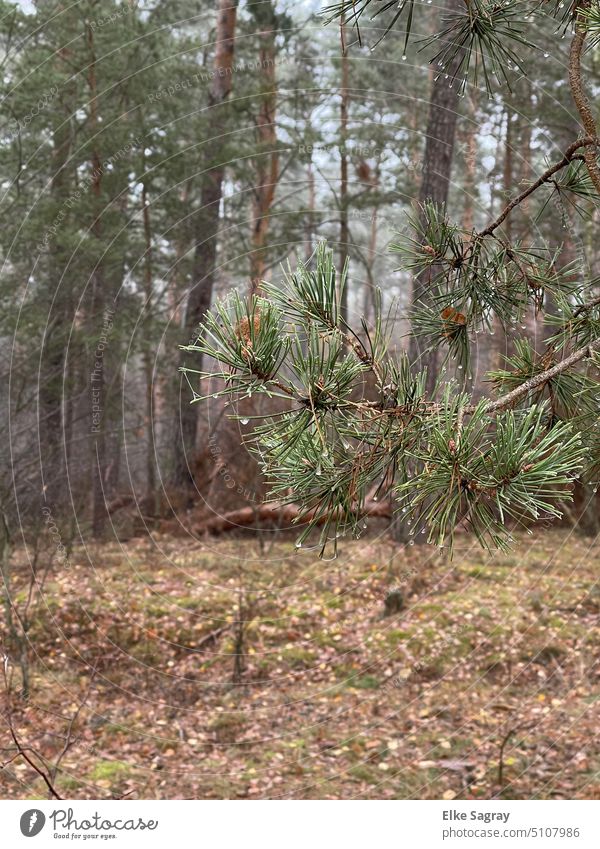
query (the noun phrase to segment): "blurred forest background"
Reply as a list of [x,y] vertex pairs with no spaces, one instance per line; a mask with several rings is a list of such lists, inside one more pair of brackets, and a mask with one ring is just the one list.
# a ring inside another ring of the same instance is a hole
[[[488,796],[505,790],[509,766],[516,763],[512,794],[591,795],[599,766],[569,734],[555,750],[544,737],[547,705],[557,704],[551,718],[585,732],[598,662],[587,641],[599,622],[591,541],[599,529],[596,499],[582,486],[561,530],[544,531],[542,547],[560,572],[560,612],[549,610],[553,571],[531,547],[523,559],[486,572],[466,541],[454,573],[439,554],[416,554],[389,541],[390,509],[382,506],[374,540],[347,545],[347,575],[294,564],[269,531],[289,527],[289,514],[265,527],[258,512],[266,494],[255,460],[243,446],[244,421],[230,419],[221,400],[189,404],[198,387],[177,369],[202,365],[178,347],[192,342],[211,302],[237,287],[243,294],[281,276],[280,265],[308,260],[323,239],[350,268],[345,308],[351,321],[393,309],[395,346],[406,349],[413,279],[387,247],[418,199],[442,202],[466,229],[483,225],[572,142],[579,125],[566,79],[570,38],[557,33],[557,20],[533,17],[521,58],[528,71],[491,95],[475,84],[461,91],[429,64],[431,48],[418,52],[396,28],[376,47],[394,11],[362,25],[362,44],[351,27],[325,21],[318,0],[154,0],[2,3],[0,7],[0,181],[2,429],[0,495],[4,595],[3,642],[26,703],[43,679],[56,685],[44,708],[13,705],[10,673],[6,679],[14,750],[34,745],[40,760],[5,778],[7,795],[44,794],[49,786],[74,795],[407,795]],[[548,243],[591,280],[599,271],[598,213],[584,196],[569,204],[550,187],[511,213],[504,230],[526,246]],[[265,696],[251,730],[238,710],[244,681],[282,677],[306,689],[306,669],[323,699],[279,713],[279,743],[251,750],[278,704]],[[454,697],[441,657],[460,663],[463,651],[474,657],[478,719],[490,733],[469,726],[466,692]],[[511,334],[499,328],[481,336],[470,382],[484,393],[484,374],[513,349]],[[416,4],[414,31],[425,38],[438,31],[441,9],[430,1]],[[422,695],[399,726],[388,703],[412,688]],[[587,86],[594,95],[600,91],[600,49],[585,53]],[[394,782],[392,759],[411,746],[414,772]],[[389,657],[405,639],[419,649],[403,660],[402,687]],[[515,333],[536,342],[547,331],[532,312]],[[247,549],[247,571],[231,536],[207,543],[206,532],[241,534]],[[198,680],[214,676],[202,693],[206,717],[194,728]],[[362,715],[381,730],[362,736],[347,721]],[[265,400],[246,399],[248,418],[266,413]],[[150,703],[127,702],[124,692],[144,689]],[[277,564],[287,570],[295,596],[287,599]],[[403,611],[412,598],[411,620],[383,628]],[[156,723],[167,730],[148,741],[143,725]],[[567,790],[561,770],[567,758],[575,759]],[[202,756],[210,762],[200,779],[193,769]],[[297,589],[314,581],[320,600]],[[575,626],[560,619],[567,609],[578,612]],[[440,616],[435,635],[420,620]],[[562,547],[572,529],[587,535]],[[91,762],[84,775],[74,763],[83,756]],[[483,660],[473,648],[484,632]],[[525,598],[526,615],[510,612]],[[344,594],[363,586],[365,599]],[[542,720],[536,742],[526,735]],[[311,733],[288,735],[309,722]],[[430,689],[440,677],[448,692]],[[512,744],[523,746],[507,763]],[[96,566],[107,569],[101,587]]]

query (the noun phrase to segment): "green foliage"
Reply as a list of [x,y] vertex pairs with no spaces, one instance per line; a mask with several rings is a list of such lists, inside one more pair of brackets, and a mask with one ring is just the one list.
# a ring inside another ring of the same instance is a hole
[[[508,69],[525,74],[519,55],[523,47],[535,48],[525,36],[527,19],[531,10],[526,2],[497,3],[493,0],[471,0],[457,11],[441,14],[442,29],[429,38],[420,40],[421,51],[435,46],[439,49],[430,60],[439,72],[448,78],[450,87],[458,81],[459,92],[463,92],[471,72],[474,86],[482,84],[491,95],[494,81],[509,84]],[[415,20],[415,0],[404,0],[380,3],[373,0],[342,0],[324,9],[328,22],[336,18],[343,18],[347,24],[355,26],[361,43],[360,22],[367,12],[372,12],[371,19],[386,17],[384,33],[379,40],[383,38],[401,21],[405,28],[405,52],[409,44]]]
[[[219,374],[225,381],[224,393],[245,390],[249,393],[269,380],[277,373],[290,345],[281,335],[281,312],[268,300],[259,297],[249,302],[242,300],[237,291],[223,302],[217,304],[214,312],[207,315],[202,334],[195,345],[183,346],[183,350],[214,356],[218,354],[218,360],[226,370]],[[188,368],[181,368],[185,374],[198,374],[195,370]],[[202,400],[196,396],[194,400]]]
[[300,263],[297,273],[288,272],[284,288],[266,285],[265,290],[275,302],[280,304],[292,318],[302,321],[308,320],[314,322],[320,328],[332,330],[339,326],[341,295],[346,283],[347,267],[343,269],[339,284],[331,252],[327,251],[322,242],[317,249],[317,260],[313,271],[307,264]]
[[[569,297],[562,295],[556,296],[557,311],[547,315],[546,322],[549,327],[556,329],[556,334],[550,337],[549,343],[558,350],[562,350],[569,344],[579,347],[590,345],[600,337],[600,300],[596,299],[587,302],[581,293],[576,293]],[[596,278],[590,282],[588,287],[590,291],[595,291],[600,281]]]
[[[258,455],[274,501],[300,504],[304,528],[297,541],[301,546],[318,527],[321,553],[345,531],[358,535],[365,526],[364,510],[367,499],[392,492],[416,533],[426,533],[428,542],[452,547],[455,528],[463,522],[485,548],[506,547],[511,539],[507,519],[517,522],[560,516],[559,502],[569,499],[573,482],[583,469],[594,464],[592,440],[585,437],[590,415],[599,416],[598,383],[576,369],[562,370],[546,381],[543,374],[554,365],[555,346],[539,358],[526,342],[519,342],[506,368],[489,376],[499,391],[517,390],[519,396],[506,408],[502,401],[481,400],[476,406],[458,383],[438,383],[430,397],[426,395],[427,375],[413,370],[405,354],[393,356],[388,348],[385,328],[380,319],[372,332],[355,333],[340,320],[339,287],[346,275],[336,276],[331,252],[321,245],[311,266],[301,263],[295,273],[287,272],[282,287],[269,286],[272,302],[260,297],[244,303],[239,296],[217,305],[195,347],[218,365],[203,377],[222,380],[233,406],[244,393],[260,392],[286,399],[281,410],[258,422],[246,439]],[[494,297],[493,286],[484,287],[485,278],[517,263],[508,248],[488,247],[481,237],[466,244],[435,208],[429,207],[424,220],[414,219],[419,232],[399,251],[418,265],[424,233],[434,245],[436,263],[443,266],[436,305],[453,302],[467,311],[459,332],[467,334],[468,324],[504,319],[524,309],[528,287],[515,272],[508,274]],[[459,344],[448,338],[448,317],[442,318],[437,343],[448,342],[450,357],[460,360]],[[534,252],[519,251],[519,263],[534,262]],[[240,338],[240,325],[253,329],[248,339]],[[539,384],[528,392],[527,382],[541,377]],[[452,266],[457,257],[468,256],[458,268]],[[475,269],[466,270],[476,255]],[[431,310],[432,336],[435,317]]]
[[407,231],[398,234],[390,246],[391,251],[400,256],[403,268],[422,275],[428,274],[426,300],[415,303],[411,314],[413,335],[423,339],[427,350],[444,346],[450,360],[455,360],[461,369],[469,366],[473,333],[492,332],[496,320],[506,330],[522,320],[528,307],[533,305],[537,313],[542,306],[547,295],[564,296],[573,290],[570,267],[559,269],[556,252],[547,248],[525,247],[517,243],[509,245],[493,235],[483,236],[476,232],[468,232],[449,221],[444,208],[428,201],[409,217]]
[[327,23],[337,18],[344,18],[345,22],[356,27],[359,43],[362,43],[360,29],[360,20],[367,11],[373,12],[371,19],[375,19],[381,15],[385,15],[389,12],[393,12],[385,26],[384,34],[380,37],[380,41],[391,30],[402,17],[404,12],[407,12],[405,24],[406,24],[405,50],[408,44],[415,13],[415,0],[388,0],[382,3],[371,0],[343,0],[325,8],[323,13],[327,16]]
[[588,34],[588,40],[591,46],[596,47],[600,42],[600,5],[596,2],[590,2],[588,6],[580,9],[580,18],[586,29]]
[[462,427],[457,428],[460,412],[468,403],[468,397],[456,393],[455,387],[448,387],[438,410],[429,418],[415,455],[416,472],[396,489],[403,512],[408,512],[416,528],[409,533],[429,532],[428,541],[442,546],[449,527],[455,527],[462,522],[471,529],[484,548],[506,548],[510,538],[505,522],[509,517],[517,522],[561,515],[555,503],[569,496],[569,489],[582,466],[586,453],[580,437],[566,423],[548,429],[544,407],[533,405],[524,413],[505,412],[493,419],[486,414],[486,402],[479,403]]
[[451,79],[450,85],[458,80],[460,91],[464,90],[471,68],[473,73],[473,85],[483,84],[488,93],[492,93],[494,79],[505,83],[510,90],[510,81],[507,68],[525,74],[517,52],[524,46],[531,47],[535,46],[523,35],[526,30],[525,20],[528,13],[527,4],[521,2],[499,3],[494,0],[471,0],[458,12],[447,16],[447,25],[445,29],[425,41],[425,46],[437,46],[441,41],[442,46],[430,61]]

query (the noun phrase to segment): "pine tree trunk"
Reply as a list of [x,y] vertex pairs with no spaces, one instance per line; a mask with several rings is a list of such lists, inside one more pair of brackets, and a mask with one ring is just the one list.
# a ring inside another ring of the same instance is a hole
[[279,162],[275,121],[276,115],[277,88],[275,70],[275,47],[276,19],[273,6],[269,3],[259,4],[260,12],[257,22],[261,28],[259,34],[260,43],[259,59],[262,72],[260,108],[257,120],[257,135],[258,145],[256,161],[256,182],[253,191],[252,205],[251,264],[251,293],[258,293],[266,272],[267,242],[269,219],[279,175]]
[[[348,159],[347,150],[348,128],[349,94],[349,66],[345,24],[343,14],[340,25],[341,53],[341,78],[340,101],[340,273],[344,268],[348,259],[350,238],[349,233],[348,210]],[[341,297],[341,315],[344,320],[348,321],[348,306],[349,294],[347,281]]]
[[316,202],[315,182],[314,171],[312,161],[309,161],[307,168],[308,198],[308,208],[305,221],[305,260],[308,261],[312,256],[314,249],[315,214]]
[[[40,448],[41,487],[44,500],[56,510],[64,493],[63,466],[61,455],[64,426],[63,379],[65,368],[65,348],[63,330],[63,321],[68,327],[73,317],[68,311],[70,298],[64,303],[59,291],[66,286],[63,278],[70,254],[69,246],[63,246],[63,234],[58,232],[50,247],[48,284],[56,289],[48,291],[48,323],[42,345],[38,397],[38,417]],[[57,112],[53,136],[53,172],[50,191],[57,207],[63,207],[70,194],[73,179],[68,167],[72,144],[71,122],[68,117],[71,110],[68,101],[65,109]],[[70,57],[70,52],[64,48],[58,51],[58,70],[62,71]],[[67,86],[67,92],[71,92],[71,86]]]
[[[506,117],[505,143],[503,177],[503,185],[504,203],[507,203],[510,198],[513,191],[513,141],[512,108],[509,100],[506,106],[505,112]],[[504,233],[508,242],[512,240],[513,227],[512,224],[512,215],[509,213],[504,222],[503,227]]]
[[[431,201],[437,204],[447,204],[455,141],[459,98],[456,84],[450,87],[450,82],[443,73],[438,73],[433,77],[426,138],[422,180],[419,193],[419,203]],[[427,390],[432,393],[437,378],[438,364],[438,348],[421,353],[419,340],[411,335],[409,350],[409,356],[412,364],[420,369],[427,368]],[[414,277],[413,283],[412,304],[427,304],[431,298],[431,282],[439,273],[439,268],[433,265]],[[392,523],[392,535],[396,541],[407,543],[409,536],[409,528],[399,515]],[[463,5],[462,0],[447,0],[447,10],[453,12],[459,10]],[[416,544],[425,542],[425,535],[418,534],[415,538]]]
[[463,226],[465,230],[470,231],[475,227],[475,203],[477,168],[477,134],[478,130],[477,117],[477,89],[469,97],[469,114],[465,137],[465,165]]
[[[363,307],[363,316],[368,325],[372,312],[374,321],[378,317],[376,316],[375,277],[375,266],[377,243],[378,217],[378,208],[376,204],[373,210],[372,216],[366,266],[367,278],[365,285]],[[379,188],[379,170],[377,169],[374,174],[372,182],[373,189],[377,192]]]
[[[152,337],[153,294],[153,261],[152,232],[149,207],[147,183],[144,179],[142,186],[142,213],[145,245],[144,266],[144,281],[145,307],[147,329],[143,357],[143,364],[145,380],[145,409],[146,443],[146,508],[151,515],[156,514],[158,502],[156,487],[156,472],[154,426],[154,367],[153,352],[149,342]],[[147,170],[144,161],[143,172]]]
[[[437,73],[433,79],[427,129],[423,168],[423,174],[419,195],[419,203],[429,201],[439,204],[447,204],[456,132],[457,112],[459,103],[458,88],[456,84],[451,87],[444,73]],[[427,387],[431,392],[437,377],[438,361],[438,349],[421,353],[419,339],[411,336],[409,354],[412,363],[428,370]],[[412,303],[427,304],[430,299],[431,281],[439,272],[439,268],[433,265],[414,277],[413,283]],[[463,7],[463,0],[447,0],[447,10],[454,13]]]
[[[102,259],[103,253],[103,230],[101,218],[102,206],[102,157],[95,140],[91,153],[91,163],[92,175],[91,190],[93,199],[91,232],[98,245],[98,257],[91,276],[91,287],[92,301],[90,313],[90,336],[92,347],[89,353],[91,364],[91,391],[93,403],[98,409],[96,419],[92,414],[91,469],[92,529],[94,537],[103,537],[106,517],[105,502],[105,488],[107,467],[106,428],[107,403],[106,358],[98,359],[96,341],[99,335],[99,328],[103,325],[107,301],[106,283]],[[98,129],[98,89],[96,73],[96,60],[93,28],[87,24],[87,40],[90,59],[88,67],[88,85],[90,96],[89,126],[92,138],[97,139]]]
[[[237,0],[217,0],[217,18],[216,49],[213,65],[215,72],[208,92],[208,103],[211,120],[212,135],[205,148],[205,159],[206,167],[201,191],[200,204],[195,223],[195,246],[191,285],[187,300],[184,319],[184,335],[186,344],[195,341],[199,327],[210,307],[215,280],[217,244],[220,208],[225,169],[222,159],[222,135],[225,129],[225,117],[223,105],[229,97],[232,86],[234,43],[237,12]],[[181,379],[176,429],[174,465],[172,479],[173,485],[193,489],[194,484],[193,473],[198,425],[199,405],[191,405],[187,380]],[[202,369],[201,358],[196,353],[193,368]],[[185,356],[180,363],[185,365]]]

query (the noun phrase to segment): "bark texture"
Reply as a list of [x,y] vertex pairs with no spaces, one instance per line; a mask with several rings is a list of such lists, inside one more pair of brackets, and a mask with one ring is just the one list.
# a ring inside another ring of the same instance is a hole
[[[211,304],[216,273],[217,241],[225,168],[222,151],[226,120],[223,105],[229,97],[232,87],[235,31],[237,14],[237,0],[217,0],[217,19],[216,48],[213,65],[214,74],[208,94],[208,105],[213,133],[205,147],[205,168],[201,188],[200,205],[195,222],[195,244],[192,277],[183,320],[185,343],[194,342],[199,328]],[[186,380],[181,380],[180,388],[172,481],[175,486],[194,489],[194,468],[199,406],[190,404],[189,388]],[[193,368],[202,369],[202,363],[196,354]]]
[[[457,114],[459,100],[457,86],[450,87],[450,80],[442,73],[438,73],[433,78],[423,165],[423,175],[419,193],[419,203],[431,201],[437,204],[447,204],[456,134]],[[412,362],[420,368],[428,367],[428,389],[431,390],[435,382],[438,364],[438,354],[437,350],[421,352],[419,340],[411,336],[409,356]],[[434,265],[415,276],[413,284],[412,302],[424,304],[428,302],[431,289],[431,282],[439,272],[439,268]],[[446,8],[450,12],[460,11],[464,0],[447,0]]]

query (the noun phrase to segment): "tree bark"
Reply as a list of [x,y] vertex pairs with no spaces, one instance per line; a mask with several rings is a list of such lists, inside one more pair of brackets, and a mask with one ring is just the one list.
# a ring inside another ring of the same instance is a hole
[[[422,180],[419,195],[419,203],[429,201],[442,205],[447,204],[456,132],[457,114],[459,99],[457,86],[451,87],[444,73],[437,73],[433,79],[426,137]],[[421,352],[418,338],[410,337],[409,355],[412,363],[428,370],[427,389],[432,392],[437,377],[438,357],[437,348],[427,352]],[[439,273],[439,269],[434,264],[415,276],[413,283],[412,303],[426,304],[430,300],[431,282]],[[461,10],[464,0],[447,0],[446,9],[451,12]]]
[[[450,87],[450,80],[442,73],[437,73],[433,77],[423,165],[423,175],[419,193],[419,203],[432,202],[441,206],[447,204],[455,141],[459,98],[457,86]],[[419,339],[411,334],[409,346],[409,357],[414,369],[427,369],[426,389],[430,394],[434,391],[438,369],[438,348],[421,352]],[[432,289],[431,284],[440,271],[439,266],[431,265],[413,278],[412,305],[431,303]],[[408,542],[408,524],[399,517],[392,523],[392,535],[397,542]],[[463,4],[463,0],[447,0],[446,7],[449,12],[459,11]],[[418,535],[414,542],[418,544],[425,542],[423,535]]]
[[[61,458],[62,446],[65,424],[66,402],[63,396],[63,388],[66,360],[64,328],[69,326],[72,320],[70,292],[60,293],[65,290],[64,275],[71,251],[64,243],[64,235],[59,230],[51,243],[49,253],[48,298],[48,321],[40,354],[40,375],[38,391],[38,411],[39,443],[42,498],[56,510],[65,493],[63,475],[66,461]],[[68,83],[63,87],[64,109],[57,110],[53,133],[53,171],[50,190],[57,207],[62,207],[68,199],[73,181],[73,169],[68,167],[72,149],[72,133],[71,122],[73,85]],[[70,75],[71,50],[62,47],[57,54],[57,72]]]
[[[237,14],[237,0],[217,0],[217,17],[216,50],[213,64],[214,74],[208,93],[208,105],[212,134],[205,148],[205,171],[201,189],[200,206],[194,223],[196,240],[191,281],[184,317],[184,331],[186,344],[196,340],[199,328],[211,304],[216,272],[217,241],[225,166],[222,156],[222,136],[225,130],[226,118],[223,105],[229,97],[232,87],[235,30]],[[191,405],[187,381],[182,379],[180,386],[176,432],[174,465],[172,479],[173,485],[194,490],[193,470],[198,424],[198,405]],[[194,358],[194,368],[202,369],[202,358],[197,353]],[[181,365],[185,365],[185,356],[181,357]]]
[[251,293],[256,295],[259,291],[266,272],[267,242],[271,209],[279,176],[279,161],[275,120],[276,116],[277,87],[275,69],[275,49],[276,17],[273,5],[269,3],[262,3],[252,8],[260,28],[259,35],[259,59],[262,72],[260,107],[256,122],[257,130],[256,182],[252,195],[251,274]]
[[[91,376],[90,380],[92,404],[98,408],[97,419],[92,415],[91,465],[92,530],[94,537],[101,537],[104,532],[106,516],[105,499],[105,485],[107,466],[106,435],[106,425],[107,401],[106,394],[107,382],[105,372],[106,364],[104,356],[101,361],[97,361],[95,344],[100,323],[104,318],[107,300],[103,262],[103,231],[101,219],[102,207],[101,197],[102,191],[102,159],[96,140],[91,152],[90,166],[92,170],[91,181],[91,188],[93,199],[91,232],[98,245],[98,258],[92,271],[91,280],[92,303],[90,312],[92,348],[90,354]],[[96,60],[93,28],[87,23],[87,41],[90,59],[88,67],[88,85],[90,96],[89,126],[92,138],[97,139],[98,129],[98,89],[96,73]]]
[[[341,57],[340,121],[340,274],[345,267],[348,260],[350,237],[349,232],[348,209],[348,155],[347,151],[348,129],[349,95],[349,72],[348,51],[346,39],[346,31],[344,15],[342,14],[340,25]],[[341,316],[344,321],[348,321],[348,303],[349,297],[347,280],[341,295]]]
[[[60,481],[62,470],[61,454],[63,426],[63,379],[65,364],[65,352],[62,323],[64,319],[60,305],[61,299],[49,291],[49,303],[54,302],[54,308],[49,306],[49,319],[44,336],[40,358],[40,372],[38,396],[38,409],[43,499],[55,505],[60,495]],[[65,169],[71,144],[62,132],[55,134],[55,148],[54,153],[56,169],[51,185],[51,191],[55,199],[64,201],[68,194],[68,185]],[[60,233],[56,243],[50,248],[49,277],[50,285],[60,289],[65,267],[65,255],[60,245]]]
[[[509,202],[513,189],[513,153],[512,112],[510,100],[505,109],[506,117],[505,146],[503,176],[503,185],[505,202]],[[512,219],[510,213],[503,224],[506,237],[509,242],[512,240]]]
[[477,133],[478,129],[477,118],[477,91],[475,90],[469,98],[469,116],[465,136],[465,166],[463,228],[469,232],[475,228],[475,203],[477,168]]
[[[152,337],[153,298],[153,259],[152,230],[150,216],[147,179],[144,179],[142,186],[142,214],[145,246],[144,267],[145,322],[147,327],[143,357],[143,365],[145,380],[145,401],[146,451],[146,496],[147,508],[152,516],[157,512],[158,500],[156,486],[156,469],[154,427],[154,365],[152,349],[149,341]],[[147,173],[144,160],[143,173]]]
[[[309,512],[304,515],[295,504],[260,504],[228,512],[221,516],[217,515],[202,519],[193,525],[192,529],[195,534],[211,534],[218,535],[244,527],[249,527],[261,524],[274,525],[282,529],[285,525],[289,530],[293,530],[309,523],[314,516]],[[366,501],[360,514],[365,517],[389,519],[391,514],[389,503]],[[169,530],[181,531],[181,525],[174,522],[164,522],[161,526],[162,533]],[[319,526],[327,522],[328,514],[319,518]]]
[[316,202],[315,179],[312,160],[308,162],[307,169],[308,199],[308,207],[305,220],[305,261],[308,261],[312,256],[314,249],[315,217]]

